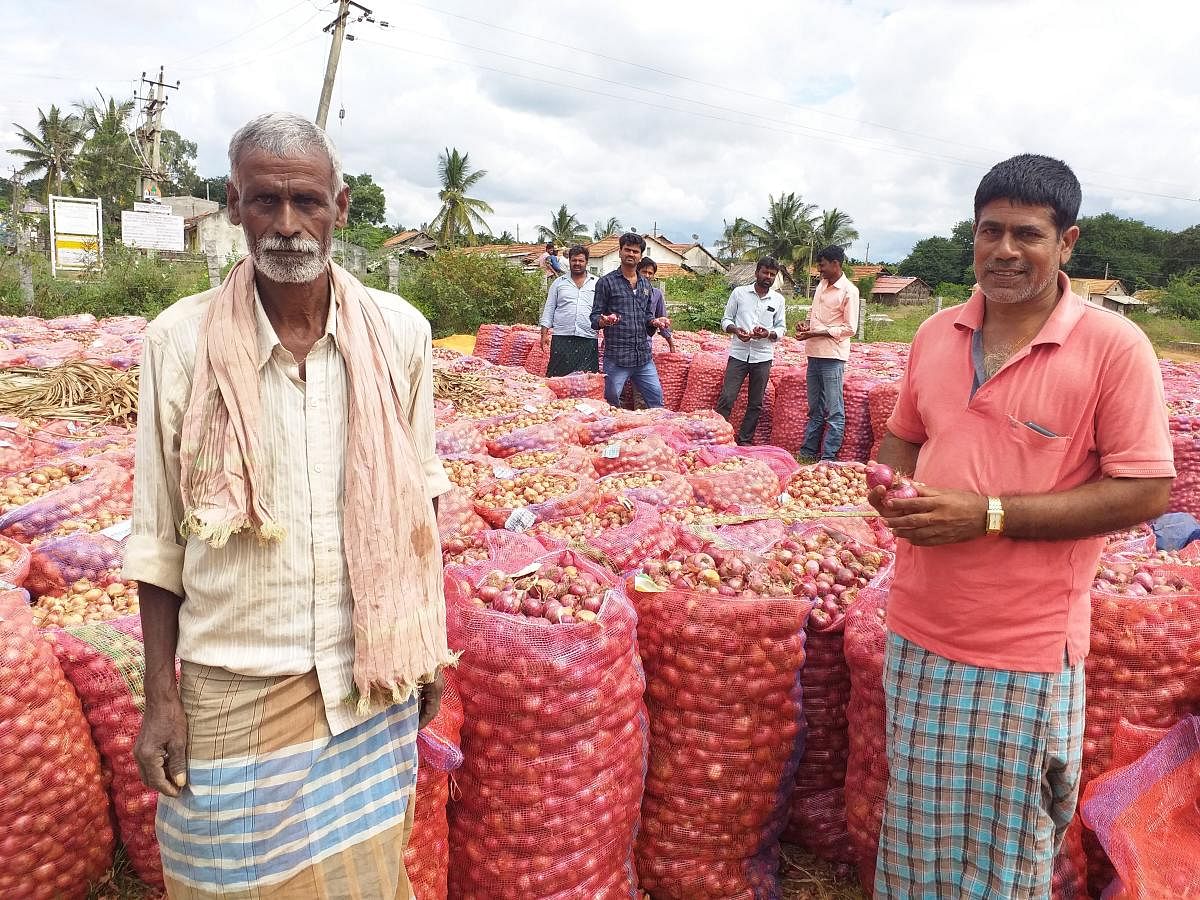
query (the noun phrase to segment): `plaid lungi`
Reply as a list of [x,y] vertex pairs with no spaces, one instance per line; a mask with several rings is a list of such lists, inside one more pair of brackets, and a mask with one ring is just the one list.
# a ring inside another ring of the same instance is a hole
[[982,668],[948,660],[890,632],[885,657],[884,684],[887,703],[887,751],[890,775],[876,871],[876,898],[1049,898],[1054,856],[1075,810],[1079,786],[1084,718],[1084,672],[1082,662],[1057,673],[1030,673]]
[[311,900],[327,898],[362,900],[410,900],[411,890],[401,859],[412,825],[417,768],[416,745],[418,713],[415,697],[335,737],[331,736],[315,670],[305,675],[268,678],[240,676],[225,670],[183,662],[180,689],[188,724],[188,784],[178,798],[159,797],[156,825],[169,897],[190,900]]

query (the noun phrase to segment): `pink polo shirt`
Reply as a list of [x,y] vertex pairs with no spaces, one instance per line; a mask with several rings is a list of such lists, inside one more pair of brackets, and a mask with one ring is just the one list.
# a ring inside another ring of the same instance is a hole
[[[970,396],[973,383],[972,337],[983,325],[984,297],[978,290],[965,305],[936,313],[919,328],[888,430],[905,441],[922,445],[914,478],[931,486],[997,496],[1062,492],[1102,477],[1173,477],[1175,473],[1159,366],[1150,342],[1136,326],[1118,314],[1090,304],[1071,292],[1068,277],[1059,273],[1060,301],[1036,338]],[[1062,669],[1065,650],[1071,665],[1086,656],[1089,646],[1090,616],[1089,591],[1104,542],[1103,537],[1055,541],[1014,540],[999,536],[936,547],[916,547],[903,540],[898,542],[895,580],[887,608],[888,628],[936,654],[969,664],[1020,671],[1056,672]],[[1050,437],[1026,425],[1030,421],[1056,436]]]

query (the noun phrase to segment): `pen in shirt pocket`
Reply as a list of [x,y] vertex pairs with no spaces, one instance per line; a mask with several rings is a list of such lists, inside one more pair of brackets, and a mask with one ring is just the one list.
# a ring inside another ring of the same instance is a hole
[[1027,427],[1036,432],[1044,436],[1052,438],[1061,437],[1057,434],[1031,420],[1029,420],[1022,423]]

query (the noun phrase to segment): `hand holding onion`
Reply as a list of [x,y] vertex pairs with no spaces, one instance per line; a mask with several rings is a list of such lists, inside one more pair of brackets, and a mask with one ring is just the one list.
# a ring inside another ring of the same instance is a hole
[[918,484],[893,472],[889,466],[872,462],[867,466],[868,501],[880,514],[898,538],[902,538],[917,546],[936,546],[972,540],[986,534],[987,497],[972,492],[941,490]]

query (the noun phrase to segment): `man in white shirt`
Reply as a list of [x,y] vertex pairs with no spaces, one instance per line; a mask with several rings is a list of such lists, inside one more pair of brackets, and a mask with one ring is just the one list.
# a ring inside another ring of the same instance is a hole
[[589,252],[583,245],[571,246],[568,253],[570,271],[551,282],[540,320],[542,349],[551,351],[546,376],[555,377],[581,371],[594,373],[599,371],[597,332],[590,326],[590,314],[594,299],[597,277],[587,272]]
[[730,351],[717,411],[727,421],[745,379],[749,376],[748,405],[737,436],[738,445],[751,445],[760,415],[774,353],[774,344],[786,333],[785,304],[783,296],[773,289],[779,270],[779,262],[768,255],[757,262],[754,284],[736,287],[730,295],[722,321],[723,330],[732,335]]
[[797,326],[797,338],[806,342],[807,366],[807,386],[809,414],[800,455],[803,460],[833,460],[842,446],[845,424],[843,389],[844,368],[850,353],[850,339],[857,332],[860,300],[858,288],[843,274],[844,250],[837,246],[828,246],[817,254],[817,263],[822,279],[815,293],[808,320]]

